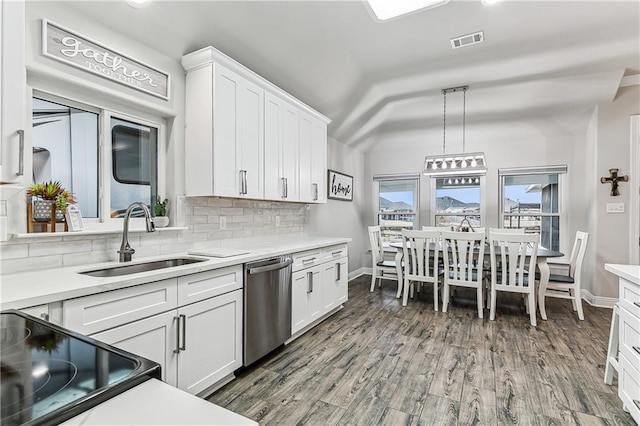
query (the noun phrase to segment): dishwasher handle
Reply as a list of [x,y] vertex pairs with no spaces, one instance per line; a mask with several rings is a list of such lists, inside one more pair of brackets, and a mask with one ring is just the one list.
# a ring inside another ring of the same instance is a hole
[[293,260],[289,258],[284,261],[273,264],[252,268],[247,269],[248,274],[252,275],[285,268],[292,264]]

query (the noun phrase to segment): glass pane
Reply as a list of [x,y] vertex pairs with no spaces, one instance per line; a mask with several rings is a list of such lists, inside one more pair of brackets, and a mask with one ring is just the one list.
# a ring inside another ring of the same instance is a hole
[[381,228],[382,240],[386,242],[400,241],[400,237],[402,229],[413,229],[416,225],[416,208],[418,204],[418,195],[417,190],[418,186],[417,179],[401,179],[397,180],[391,180],[379,181],[378,217]]
[[32,182],[60,181],[63,187],[73,193],[84,218],[98,218],[98,151],[99,119],[98,114],[82,110],[59,103],[33,98],[32,111],[33,171]]
[[558,174],[535,174],[533,175],[504,176],[504,196],[503,205],[504,213],[517,213],[521,214],[545,212],[546,213],[558,213]]
[[[151,206],[157,194],[157,129],[151,127],[119,119],[111,118],[112,154],[111,199],[111,217],[123,217],[128,206],[135,201],[140,201]],[[134,215],[141,216],[142,212],[137,210]]]
[[454,229],[458,227],[464,218],[467,218],[473,228],[481,227],[480,208],[480,176],[452,176],[450,177],[442,177],[436,178],[436,201],[435,226],[440,226]]
[[505,215],[504,218],[503,228],[513,228],[524,229],[526,233],[540,233],[540,245],[545,248],[553,250],[559,251],[559,225],[560,221],[558,216],[547,216],[543,217],[533,215],[529,216],[525,215],[521,216],[509,215]]

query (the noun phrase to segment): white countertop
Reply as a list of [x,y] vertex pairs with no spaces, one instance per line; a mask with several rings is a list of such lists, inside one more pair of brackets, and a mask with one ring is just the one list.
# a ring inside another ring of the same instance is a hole
[[202,258],[206,261],[175,267],[117,277],[94,277],[78,274],[80,272],[125,265],[118,262],[111,262],[68,267],[4,275],[0,276],[0,310],[24,308],[88,295],[176,277],[245,263],[269,257],[351,242],[351,238],[330,238],[309,237],[298,240],[276,241],[248,247],[249,253],[241,255],[222,258],[210,258],[183,253],[143,258],[136,258],[128,264],[143,263],[158,260],[180,257]]
[[237,425],[258,426],[254,421],[155,379],[152,379],[130,389],[123,393],[102,403],[63,423],[63,425],[227,425],[232,426]]
[[640,286],[640,265],[614,264],[605,264],[605,270],[611,272],[628,281]]

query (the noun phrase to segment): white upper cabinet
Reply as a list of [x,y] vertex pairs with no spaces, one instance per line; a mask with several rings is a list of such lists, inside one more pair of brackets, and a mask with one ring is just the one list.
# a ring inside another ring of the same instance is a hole
[[307,202],[322,203],[326,203],[326,178],[327,170],[326,165],[327,161],[326,157],[327,153],[327,134],[326,125],[314,118],[304,113],[300,113],[299,120],[299,153],[300,175],[300,201]]
[[0,65],[1,70],[0,91],[0,182],[5,183],[22,183],[24,175],[25,148],[24,141],[26,104],[25,35],[25,6],[23,0],[0,2]]
[[[186,116],[187,114],[185,157],[185,174],[187,195],[197,196],[208,195],[239,197],[262,198],[264,193],[263,178],[264,147],[263,138],[263,90],[232,71],[218,64],[209,64],[187,74],[187,93]],[[203,96],[203,93],[211,93],[211,96]]]
[[298,110],[278,97],[266,92],[265,97],[265,119],[264,123],[265,129],[264,135],[265,145],[265,195],[264,199],[273,200],[299,201],[299,174],[298,151]]
[[326,143],[328,119],[279,88],[212,47],[208,47],[184,56],[181,62],[186,71],[186,110],[185,173],[186,195],[191,196],[204,196],[209,195],[258,199],[311,202],[326,202],[325,190],[327,147]]

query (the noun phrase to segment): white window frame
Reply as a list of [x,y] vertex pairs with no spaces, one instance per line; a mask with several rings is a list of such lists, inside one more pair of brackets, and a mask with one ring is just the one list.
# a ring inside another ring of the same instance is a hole
[[[121,119],[157,129],[158,138],[157,145],[157,193],[164,197],[166,193],[166,174],[160,172],[166,169],[166,132],[167,124],[166,120],[158,115],[151,115],[141,112],[140,116],[120,111],[63,95],[56,94],[33,87],[30,91],[30,105],[32,104],[31,99],[37,98],[69,106],[89,112],[98,114],[98,163],[99,167],[98,186],[98,218],[83,218],[83,222],[87,231],[121,229],[123,225],[123,218],[111,218],[110,192],[111,188],[111,135],[110,126],[111,118]],[[131,218],[131,227],[144,227],[144,218]],[[25,147],[25,152],[30,152],[33,146]],[[31,159],[24,164],[33,167]],[[33,115],[29,106],[29,118]],[[29,170],[30,176],[33,170]]]
[[[519,214],[509,213],[504,213],[504,188],[505,178],[509,176],[528,175],[542,175],[557,174],[558,178],[558,213],[544,213],[541,211],[535,214],[535,216],[546,217],[558,217],[558,232],[558,249],[561,250],[564,246],[564,238],[566,227],[566,218],[567,214],[564,207],[564,191],[565,179],[568,169],[567,164],[564,165],[557,165],[533,167],[506,168],[498,170],[499,186],[499,200],[498,204],[499,210],[499,227],[502,228],[507,216],[519,216]],[[531,216],[531,213],[525,213],[520,216]]]
[[[429,175],[430,180],[429,207],[429,226],[437,226],[436,223],[437,209],[436,197],[437,191],[436,179],[441,178],[447,178],[452,177],[451,173],[446,175]],[[464,177],[479,177],[480,180],[479,184],[480,194],[480,227],[486,227],[486,176],[483,172],[476,175],[467,175]]]
[[415,218],[413,222],[413,229],[419,229],[420,225],[420,174],[394,174],[390,175],[373,175],[373,193],[374,223],[379,226],[380,222],[379,201],[380,192],[379,194],[379,185],[381,181],[408,180],[415,180],[416,182],[414,213]]

